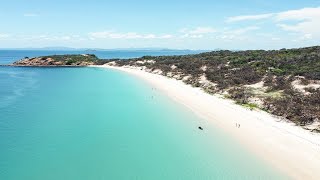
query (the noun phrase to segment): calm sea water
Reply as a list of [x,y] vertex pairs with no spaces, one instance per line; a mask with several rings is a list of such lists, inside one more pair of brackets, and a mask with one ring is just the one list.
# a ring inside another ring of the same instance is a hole
[[[286,178],[267,164],[251,154],[238,143],[206,121],[199,118],[187,109],[173,101],[143,81],[122,72],[98,68],[40,68],[0,67],[0,179],[7,180],[18,180],[25,179],[38,180],[74,179],[78,180],[87,179],[144,179],[148,180],[163,179],[279,179]],[[7,59],[14,59],[19,56],[31,56],[21,52]],[[204,131],[197,130],[199,125],[205,127]]]

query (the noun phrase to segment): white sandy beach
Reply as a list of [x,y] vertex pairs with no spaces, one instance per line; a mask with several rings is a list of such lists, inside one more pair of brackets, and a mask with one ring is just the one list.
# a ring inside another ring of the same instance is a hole
[[[201,117],[232,136],[244,145],[250,151],[259,156],[274,167],[282,171],[294,179],[320,179],[320,135],[305,130],[290,123],[282,121],[278,118],[274,117],[266,112],[254,110],[250,110],[235,104],[230,100],[223,99],[216,96],[209,95],[198,88],[194,88],[179,81],[162,76],[131,68],[117,67],[103,65],[98,67],[111,68],[126,72],[136,76],[150,83],[159,90],[163,92],[176,101],[184,105]],[[235,130],[235,123],[241,123],[240,130]]]

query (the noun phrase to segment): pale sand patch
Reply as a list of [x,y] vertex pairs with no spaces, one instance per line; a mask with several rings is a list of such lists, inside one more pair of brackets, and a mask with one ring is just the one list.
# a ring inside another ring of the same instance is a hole
[[177,66],[173,65],[171,67],[172,71],[173,70],[177,68]]
[[204,75],[200,76],[199,81],[199,83],[206,87],[210,87],[208,86],[214,87],[218,85],[215,83],[213,83],[207,79],[205,75],[203,74]]
[[207,72],[207,66],[202,66],[200,69],[205,72],[206,70]]
[[[294,179],[320,179],[320,134],[311,133],[291,123],[283,121],[263,111],[252,111],[234,104],[232,101],[220,98],[216,96],[210,95],[198,88],[194,88],[179,81],[155,74],[149,73],[144,71],[126,67],[96,66],[114,69],[126,72],[136,76],[148,82],[166,94],[173,99],[189,108],[195,113],[229,134],[239,141],[250,151],[259,156],[274,167],[282,171]],[[241,123],[240,130],[235,130],[235,123]]]
[[261,88],[259,89],[264,88],[264,82],[262,81],[259,82],[255,84],[247,85],[244,86],[246,87],[255,88],[256,89]]
[[306,88],[311,88],[316,89],[320,88],[320,81],[314,81],[314,83],[310,83],[307,85],[305,85],[301,84],[301,80],[296,80],[292,82],[292,86],[297,90],[305,94],[308,94],[305,89]]

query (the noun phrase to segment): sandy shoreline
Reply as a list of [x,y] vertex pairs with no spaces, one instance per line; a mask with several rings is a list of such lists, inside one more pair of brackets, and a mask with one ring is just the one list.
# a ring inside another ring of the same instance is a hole
[[[149,73],[141,70],[129,68],[108,66],[105,65],[96,67],[110,68],[126,72],[136,76],[148,82],[178,102],[184,105],[200,116],[232,136],[246,146],[248,150],[256,154],[276,168],[282,171],[294,179],[320,179],[320,135],[309,132],[288,122],[283,122],[267,113],[260,111],[251,111],[235,104],[231,101],[207,94],[198,88],[194,88],[179,81],[159,75]],[[241,123],[241,131],[234,131],[235,123]]]

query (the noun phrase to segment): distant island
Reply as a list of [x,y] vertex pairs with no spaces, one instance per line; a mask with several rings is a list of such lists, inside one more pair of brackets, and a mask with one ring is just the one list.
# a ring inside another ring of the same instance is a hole
[[12,64],[12,66],[76,66],[105,65],[135,68],[149,72],[180,80],[195,87],[199,87],[208,93],[213,94],[218,94],[236,101],[236,103],[251,109],[261,109],[278,116],[281,116],[313,132],[320,132],[320,46],[293,49],[265,50],[230,51],[224,50],[208,52],[192,55],[166,56],[146,56],[139,58],[128,59],[124,60],[120,59],[100,59],[91,54],[73,55],[57,55],[31,58],[27,57]]

